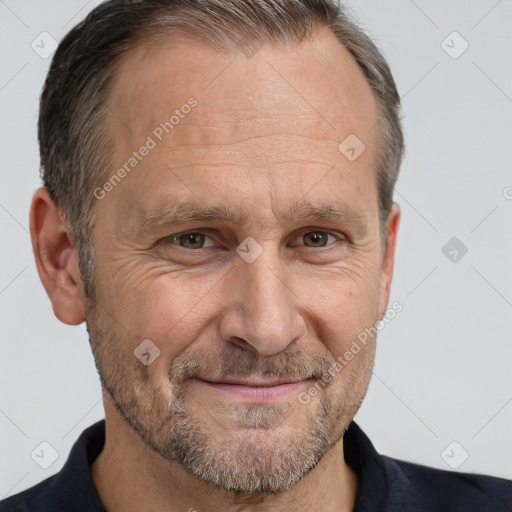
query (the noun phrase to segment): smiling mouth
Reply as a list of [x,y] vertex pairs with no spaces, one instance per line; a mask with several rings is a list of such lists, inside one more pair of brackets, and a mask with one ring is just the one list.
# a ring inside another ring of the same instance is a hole
[[251,402],[271,402],[285,398],[306,385],[310,384],[314,379],[308,378],[300,380],[262,380],[225,379],[217,381],[213,381],[197,378],[198,381],[212,389],[231,397]]

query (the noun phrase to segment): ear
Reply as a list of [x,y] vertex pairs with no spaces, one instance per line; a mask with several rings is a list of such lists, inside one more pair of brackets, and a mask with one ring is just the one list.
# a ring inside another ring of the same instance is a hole
[[33,196],[30,211],[30,233],[36,265],[40,279],[52,304],[54,313],[59,320],[66,324],[77,325],[85,321],[82,293],[83,287],[78,264],[78,254],[73,242],[67,234],[67,225],[55,202],[51,198],[47,189],[43,187],[36,190]]
[[395,256],[396,244],[398,233],[401,213],[398,204],[393,203],[388,217],[387,232],[387,240],[380,268],[379,302],[378,309],[378,314],[384,314],[388,306],[390,291],[393,275]]

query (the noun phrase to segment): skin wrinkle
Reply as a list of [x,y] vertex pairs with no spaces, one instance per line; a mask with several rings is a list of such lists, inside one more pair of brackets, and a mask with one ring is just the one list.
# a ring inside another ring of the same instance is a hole
[[[195,160],[189,162],[187,157],[187,164],[183,167],[194,165],[215,166],[234,165],[239,166],[241,165],[251,167],[258,163],[251,159],[250,161],[242,160],[233,160],[240,157],[235,150],[239,145],[243,145],[250,141],[271,139],[270,140],[274,141],[278,140],[277,136],[282,134],[275,133],[259,137],[252,137],[227,144],[218,144],[210,146],[206,144],[191,144],[181,145],[177,148],[166,149],[165,152],[169,159],[173,158],[173,153],[178,153],[169,165],[173,169],[182,167],[179,162],[180,153],[187,155],[190,149],[203,150],[202,154],[197,150],[194,155]],[[264,144],[260,141],[248,146],[257,154],[259,159],[265,158],[264,162],[268,168],[268,161],[272,161],[272,166],[279,162],[276,158],[285,158],[283,162],[301,162],[301,160],[285,160],[289,155],[280,155],[282,148],[276,147],[277,154],[271,152],[272,147]],[[339,142],[328,139],[318,139],[306,137],[299,137],[315,144],[325,142],[325,152],[329,151],[337,150]],[[332,161],[325,159],[306,159],[302,162],[313,164],[324,165],[328,167],[332,166]],[[216,153],[227,158],[226,160],[212,164],[212,151],[217,150]],[[132,155],[132,151],[127,151],[123,158],[119,158],[119,163],[127,161]],[[145,141],[147,136],[138,138],[139,144],[139,148]],[[227,151],[219,151],[219,148],[234,148]],[[105,175],[103,182],[107,180],[109,176]],[[115,167],[113,164],[110,172],[114,171]],[[133,147],[138,147],[135,142]],[[281,138],[286,140],[286,136]],[[151,131],[146,132],[150,135]],[[130,172],[136,172],[136,169]]]
[[[123,259],[123,255],[120,255],[118,260],[114,259],[107,261],[115,266],[116,262],[121,262],[121,265],[117,267],[116,273],[112,275],[112,281],[122,283],[128,288],[132,288],[132,283],[137,283],[137,288],[142,288],[147,281],[150,285],[160,278],[165,278],[170,274],[178,272],[181,268],[171,268],[168,263],[158,260],[145,270],[146,275],[142,275],[144,266],[139,263],[148,257],[144,251],[139,251],[139,259],[132,261],[125,265],[122,264]],[[355,286],[367,283],[372,283],[374,279],[370,274],[368,267],[377,272],[378,268],[370,261],[366,258],[362,256],[362,261],[351,259],[351,267],[333,264],[327,268],[318,268],[317,272],[326,272],[329,274],[327,278],[331,280],[333,271],[336,271],[340,277],[345,276],[353,280]],[[361,273],[366,278],[361,280]],[[373,250],[369,248],[365,252]],[[354,257],[352,251],[350,256]]]
[[[202,149],[204,148],[210,151],[217,148],[232,147],[236,148],[238,146],[244,143],[253,142],[255,146],[267,139],[276,140],[280,138],[284,139],[297,137],[300,139],[305,139],[306,141],[323,142],[332,142],[337,147],[339,143],[333,140],[327,138],[323,139],[313,138],[307,137],[292,133],[274,133],[269,135],[253,136],[236,140],[225,144],[207,145],[193,144],[183,145],[179,148],[175,148],[175,152],[184,149]],[[250,119],[246,123],[254,126],[254,120]],[[200,128],[205,125],[199,125]],[[172,150],[170,152],[172,155]]]
[[[269,168],[269,161],[272,161],[272,167],[278,167],[282,164],[292,164],[298,168],[302,165],[308,165],[324,166],[327,170],[332,166],[332,162],[326,159],[306,159],[294,158],[293,160],[287,159],[288,155],[259,156],[258,161],[251,160],[250,162],[240,161],[235,162],[226,160],[215,164],[211,163],[211,154],[206,154],[202,162],[196,155],[197,160],[192,161],[186,164],[180,164],[173,161],[169,167],[173,170],[184,169],[196,167],[214,168],[218,168],[222,169],[236,166],[238,168],[243,167],[251,169],[260,168],[264,170]],[[226,157],[231,155],[230,152]]]

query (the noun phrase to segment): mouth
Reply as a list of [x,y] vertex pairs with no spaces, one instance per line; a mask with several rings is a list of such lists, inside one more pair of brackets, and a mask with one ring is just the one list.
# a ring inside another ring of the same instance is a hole
[[206,380],[197,378],[198,381],[212,390],[222,393],[226,396],[248,402],[271,402],[283,399],[305,386],[311,384],[314,378],[308,378],[299,380],[273,379],[269,379],[265,380],[261,379],[236,379],[224,378],[220,380]]

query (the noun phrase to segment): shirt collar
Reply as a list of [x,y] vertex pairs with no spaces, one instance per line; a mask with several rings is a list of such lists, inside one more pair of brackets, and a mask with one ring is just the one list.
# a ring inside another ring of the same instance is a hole
[[91,472],[91,465],[101,452],[104,446],[105,440],[105,420],[103,419],[92,425],[83,431],[73,446],[66,462],[61,470],[56,476],[54,483],[59,492],[59,501],[72,503],[74,502],[86,505],[91,512],[107,512],[102,505],[93,482]]
[[387,471],[383,457],[377,452],[370,440],[356,423],[352,421],[346,431],[343,438],[344,457],[346,462],[355,472],[358,478],[358,492],[355,507],[353,512],[374,512],[377,510],[383,510],[389,493],[389,483],[387,477]]

